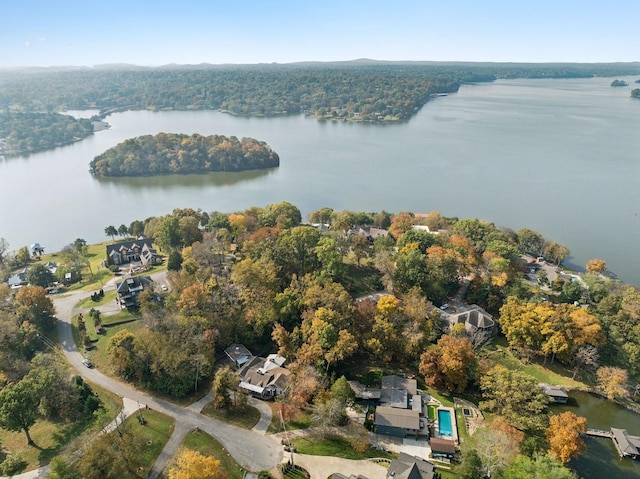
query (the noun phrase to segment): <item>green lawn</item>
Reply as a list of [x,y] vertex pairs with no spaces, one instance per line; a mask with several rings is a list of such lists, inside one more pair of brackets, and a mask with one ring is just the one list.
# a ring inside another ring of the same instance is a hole
[[[81,290],[94,292],[103,288],[104,284],[114,277],[113,273],[101,265],[106,257],[106,246],[114,243],[111,240],[107,241],[88,245],[87,257],[90,265],[82,269],[82,281],[69,286],[69,290]],[[138,273],[145,275],[161,271],[166,270],[166,260],[163,264],[151,267],[149,270]],[[42,261],[51,261],[56,262],[60,261],[59,253],[50,253],[42,256]],[[126,239],[116,238],[115,242],[127,241]]]
[[108,356],[107,349],[109,341],[115,334],[121,330],[125,329],[135,333],[142,326],[140,322],[136,321],[129,323],[106,328],[106,334],[98,335],[98,341],[93,345],[96,346],[85,354],[102,373],[109,374],[113,374],[111,366],[111,362]]
[[[205,456],[210,456],[215,458],[221,462],[221,466],[229,475],[229,479],[243,479],[244,475],[244,471],[229,454],[222,444],[206,433],[201,431],[196,431],[188,433],[180,447],[196,451]],[[161,477],[165,477],[170,467],[169,465]],[[176,459],[174,454],[172,460]]]
[[432,404],[430,404],[427,406],[428,418],[432,420],[436,420],[437,418],[437,406]]
[[173,432],[175,424],[174,419],[159,412],[151,410],[145,410],[142,412],[145,422],[144,426],[140,424],[135,414],[129,417],[127,421],[132,423],[136,434],[141,434],[148,445],[140,457],[144,463],[143,467],[145,471],[149,471],[153,465],[171,436]]
[[242,408],[222,409],[217,409],[213,407],[213,403],[208,403],[202,411],[202,414],[224,421],[245,429],[252,429],[258,422],[260,418],[260,412],[255,408],[249,405]]
[[542,382],[562,386],[569,388],[584,388],[589,386],[586,383],[576,380],[571,379],[572,371],[568,368],[558,362],[543,364],[536,362],[525,364],[517,358],[504,346],[496,346],[493,351],[486,352],[485,356],[494,363],[502,365],[508,369],[522,371],[535,378],[538,382]]
[[[295,418],[286,423],[286,430],[308,429],[311,425],[311,414],[305,411],[301,411]],[[272,409],[272,421],[267,430],[270,434],[282,432],[282,427],[279,412],[279,406],[277,402],[268,403]]]
[[67,444],[86,434],[91,435],[98,431],[115,418],[122,405],[121,399],[109,392],[91,384],[92,388],[101,399],[104,409],[87,420],[72,423],[38,420],[30,430],[30,434],[37,447],[28,446],[24,432],[11,432],[0,428],[0,443],[5,451],[19,455],[25,465],[23,472],[35,469],[49,463],[51,459],[62,452]]
[[77,307],[84,308],[94,308],[108,303],[115,300],[116,296],[116,290],[105,292],[104,296],[101,300],[96,302],[91,299],[91,297],[88,297],[80,301],[77,305]]
[[338,457],[348,459],[359,460],[376,457],[393,458],[394,454],[370,448],[366,451],[362,453],[355,451],[351,446],[348,441],[341,437],[329,436],[324,438],[309,436],[295,439],[292,442],[297,452],[303,454]]

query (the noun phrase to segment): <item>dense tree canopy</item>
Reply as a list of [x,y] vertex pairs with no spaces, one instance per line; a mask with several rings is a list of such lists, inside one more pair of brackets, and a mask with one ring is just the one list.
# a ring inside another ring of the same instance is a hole
[[7,111],[0,111],[0,139],[6,139],[4,154],[11,155],[46,149],[81,139],[93,133],[93,127],[91,121],[86,119],[76,119],[71,116],[57,113],[32,112],[26,113]]
[[199,173],[217,171],[238,171],[274,167],[279,166],[279,157],[266,143],[250,138],[239,140],[235,136],[227,137],[220,135],[203,136],[196,134],[190,136],[183,134],[160,133],[154,136],[147,135],[129,139],[98,156],[91,162],[90,167],[96,176],[148,176],[181,173]]

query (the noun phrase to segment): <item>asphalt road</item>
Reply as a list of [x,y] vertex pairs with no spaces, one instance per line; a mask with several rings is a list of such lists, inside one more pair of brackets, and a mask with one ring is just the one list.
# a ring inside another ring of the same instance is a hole
[[254,472],[271,469],[281,462],[283,457],[281,445],[274,439],[256,432],[243,429],[203,415],[198,412],[174,404],[138,390],[131,386],[107,376],[96,369],[88,369],[82,363],[83,356],[77,348],[72,337],[71,319],[74,313],[75,304],[84,297],[88,296],[88,292],[73,292],[54,299],[58,320],[57,326],[59,338],[63,351],[68,361],[79,373],[83,378],[122,397],[136,401],[142,406],[146,406],[175,418],[176,422],[175,434],[179,437],[187,431],[197,428],[209,434],[222,443],[240,466]]

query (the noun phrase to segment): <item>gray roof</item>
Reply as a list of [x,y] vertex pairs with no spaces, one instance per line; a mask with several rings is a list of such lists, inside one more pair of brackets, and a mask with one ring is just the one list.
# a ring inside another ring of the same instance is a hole
[[622,453],[628,455],[636,455],[640,453],[640,437],[634,436],[629,435],[625,429],[611,428],[611,432],[613,433],[614,439],[617,443]]
[[226,348],[225,351],[226,355],[239,367],[246,363],[248,359],[252,356],[251,352],[242,344],[233,344]]
[[416,430],[420,430],[420,417],[418,412],[416,411],[383,406],[376,407],[374,425]]
[[380,399],[381,395],[381,389],[370,388],[364,385],[357,381],[347,381],[356,395],[356,398],[361,399]]
[[408,399],[409,395],[417,395],[417,381],[414,379],[409,379],[394,375],[382,377],[382,389],[380,399],[381,404],[383,404],[398,408],[409,408]]
[[387,477],[397,479],[431,479],[434,477],[435,469],[435,465],[424,459],[404,453],[400,453],[397,459],[393,460],[390,465]]
[[540,385],[543,390],[548,396],[555,397],[568,398],[568,395],[565,390],[558,386],[554,386],[546,384],[542,383],[544,384],[540,384]]

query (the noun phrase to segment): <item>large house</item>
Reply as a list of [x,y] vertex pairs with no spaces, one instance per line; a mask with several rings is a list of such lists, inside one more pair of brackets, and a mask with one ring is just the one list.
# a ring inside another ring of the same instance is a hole
[[152,240],[149,238],[139,238],[137,239],[118,243],[106,246],[107,263],[111,265],[120,265],[136,261],[140,261],[144,264],[156,264],[158,261],[157,251],[152,247]]
[[495,322],[489,313],[477,305],[472,305],[466,310],[451,314],[446,314],[445,318],[448,323],[449,330],[457,324],[464,324],[465,329],[470,336],[475,336],[482,335],[490,338],[495,332]]
[[123,307],[130,308],[134,308],[138,307],[138,296],[144,289],[152,284],[153,280],[148,276],[139,276],[133,277],[127,276],[123,281],[116,283],[117,300],[121,308]]
[[224,351],[238,368],[238,374],[240,378],[240,382],[239,387],[256,397],[266,400],[274,399],[277,396],[282,395],[289,383],[290,371],[283,366],[286,361],[284,357],[273,354],[268,355],[267,358],[257,357],[252,355],[247,348],[240,344],[233,344]]
[[424,435],[428,435],[428,423],[423,416],[422,397],[417,392],[417,383],[415,379],[404,378],[396,375],[383,376],[380,392],[379,406],[376,408],[374,422],[375,429],[377,433],[400,437]]

